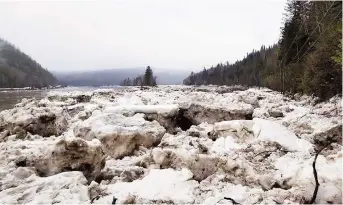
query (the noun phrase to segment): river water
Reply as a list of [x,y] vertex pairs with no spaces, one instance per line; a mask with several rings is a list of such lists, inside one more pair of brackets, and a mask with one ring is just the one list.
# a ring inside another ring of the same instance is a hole
[[64,92],[80,90],[88,91],[92,90],[99,89],[99,87],[65,87],[67,88],[62,88],[50,90],[0,90],[0,111],[13,108],[15,104],[19,103],[23,98],[35,98],[38,100],[40,100],[46,96],[49,91],[60,91]]

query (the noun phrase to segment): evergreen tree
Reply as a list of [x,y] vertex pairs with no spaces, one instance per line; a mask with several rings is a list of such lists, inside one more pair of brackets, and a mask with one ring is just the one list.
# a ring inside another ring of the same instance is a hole
[[151,68],[149,67],[151,66],[147,66],[144,76],[144,85],[148,86],[152,86],[154,85],[154,81],[153,72]]
[[153,75],[153,72],[149,65],[146,70],[144,75],[139,76],[131,80],[130,78],[125,79],[119,84],[122,86],[156,86],[157,84],[157,77]]

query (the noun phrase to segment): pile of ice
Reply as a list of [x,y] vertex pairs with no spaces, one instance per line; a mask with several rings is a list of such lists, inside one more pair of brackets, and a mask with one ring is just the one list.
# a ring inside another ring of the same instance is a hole
[[292,99],[270,89],[206,86],[197,87],[185,86],[160,86],[156,88],[143,89],[136,87],[116,89],[105,89],[88,92],[51,92],[44,100],[24,99],[12,109],[0,112],[0,204],[49,203],[75,204],[80,203],[108,204],[119,203],[180,203],[184,204],[197,203],[213,204],[220,203],[234,203],[229,198],[240,204],[267,203],[275,204],[284,203],[304,203],[311,199],[315,186],[312,165],[316,152],[329,142],[331,143],[318,157],[316,164],[320,186],[315,203],[342,203],[342,109],[341,98],[335,97],[326,102],[318,103],[316,98],[297,95]]

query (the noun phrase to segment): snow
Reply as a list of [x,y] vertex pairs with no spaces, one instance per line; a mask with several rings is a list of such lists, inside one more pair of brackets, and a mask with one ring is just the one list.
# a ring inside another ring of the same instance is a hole
[[[151,169],[147,176],[140,180],[136,180],[132,182],[128,183],[116,183],[107,187],[107,193],[113,193],[116,198],[122,200],[130,195],[135,196],[136,202],[141,203],[151,203],[154,201],[161,203],[171,201],[184,204],[189,203],[194,203],[195,191],[198,185],[197,181],[191,180],[193,175],[189,170],[185,169],[178,171],[171,169],[157,170],[159,169]],[[112,195],[108,197],[105,197],[101,200],[100,200],[95,203],[111,203],[112,199]]]
[[246,120],[234,120],[230,121],[225,121],[219,122],[214,124],[214,129],[218,131],[225,130],[233,129],[238,131],[242,131],[244,129],[250,129],[251,131],[252,123],[253,122]]
[[87,181],[81,172],[65,172],[56,175],[44,178],[34,176],[34,175],[29,176],[26,181],[13,188],[10,188],[0,192],[0,204],[15,204],[19,203],[28,204],[26,203],[35,204],[70,204],[89,203],[89,200],[87,186]]
[[157,124],[159,123],[149,122],[145,121],[140,114],[135,115],[131,117],[126,117],[120,114],[105,113],[105,114],[96,115],[91,117],[83,122],[79,124],[80,130],[84,127],[89,127],[90,133],[82,136],[89,140],[95,137],[99,138],[100,140],[107,135],[119,132],[129,133],[134,132],[141,132],[143,127],[149,128],[150,132],[162,132],[165,130]]
[[[86,204],[110,204],[115,196],[117,203],[159,204],[164,203],[191,204],[231,204],[223,197],[229,197],[242,204],[265,203],[300,203],[311,198],[314,188],[313,170],[312,165],[316,151],[329,141],[334,140],[318,157],[316,165],[320,185],[316,203],[342,203],[341,183],[342,179],[342,100],[337,95],[328,101],[320,103],[314,97],[297,95],[292,99],[270,89],[217,86],[159,86],[143,90],[138,87],[127,87],[69,92],[53,91],[43,100],[24,99],[12,109],[0,112],[0,204],[26,203],[35,204],[39,203]],[[181,130],[186,121],[192,126],[188,129]]]
[[78,124],[74,129],[74,134],[87,140],[98,139],[104,144],[105,152],[115,158],[125,156],[131,154],[137,146],[142,145],[147,147],[151,147],[155,143],[161,140],[162,137],[166,130],[156,122],[149,122],[143,119],[143,114],[139,114],[129,117],[124,116],[120,114],[105,113],[101,114],[93,114],[93,115],[86,120]]
[[285,128],[285,127],[274,122],[271,122],[267,120],[256,118],[253,119],[254,125],[254,134],[259,137],[257,138],[260,140],[267,140],[277,142],[281,145],[292,151],[309,152],[313,147],[313,145],[309,142],[303,139],[299,139],[295,134]]
[[[308,197],[312,196],[312,191],[314,188],[314,184],[313,169],[312,165],[314,158],[314,156],[311,157],[297,154],[288,154],[276,160],[275,166],[277,170],[275,178],[281,182],[286,180],[288,185],[300,187],[304,187],[304,189],[311,189],[308,194]],[[316,167],[318,179],[320,185],[316,203],[327,203],[329,200],[333,203],[342,203],[342,190],[341,192],[342,184],[342,157],[335,158],[334,160],[327,160],[323,155],[319,155],[316,162]]]
[[226,136],[228,137],[221,137],[216,140],[213,144],[211,148],[211,151],[215,153],[225,153],[230,149],[238,149],[243,148],[243,146],[235,142],[234,138],[230,136]]
[[[314,156],[311,157],[292,154],[288,154],[280,158],[276,161],[275,166],[280,172],[281,175],[285,178],[293,178],[293,183],[301,184],[302,183],[308,183],[313,177],[313,170],[312,165],[314,158]],[[316,162],[317,171],[319,180],[324,182],[328,180],[333,181],[338,180],[342,178],[342,158],[337,158],[333,161],[328,161],[323,155],[319,155]]]
[[225,203],[226,204],[232,202],[230,201],[225,200],[224,197],[230,198],[234,198],[235,201],[239,203],[241,203],[246,198],[248,194],[250,194],[252,193],[249,193],[247,187],[240,185],[235,186],[235,185],[230,184],[223,188],[224,190],[223,192],[219,193],[212,197],[209,197],[205,202],[204,200],[204,204],[213,205],[217,204],[219,202]]
[[[244,144],[251,140],[264,140],[269,141],[276,142],[291,151],[309,152],[313,149],[313,145],[309,142],[303,139],[299,139],[294,133],[290,131],[285,127],[275,122],[258,118],[254,118],[253,120],[239,120],[227,121],[219,122],[214,124],[214,131],[219,132],[220,138],[216,140],[211,149],[218,153],[223,152],[229,149],[239,149],[245,147]],[[243,143],[237,142],[237,140],[242,141],[243,139]],[[252,131],[253,135],[249,137],[249,136]]]
[[168,105],[125,105],[109,107],[105,108],[104,112],[113,113],[126,113],[130,112],[135,113],[140,113],[151,114],[156,113],[167,114],[171,114],[176,113],[179,108],[180,107],[176,104],[172,104]]

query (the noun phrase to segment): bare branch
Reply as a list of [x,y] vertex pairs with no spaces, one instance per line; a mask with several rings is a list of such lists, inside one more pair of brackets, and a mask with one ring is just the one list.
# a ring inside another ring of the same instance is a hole
[[234,204],[241,204],[237,202],[234,200],[234,199],[226,197],[224,197],[225,200],[229,200],[230,201]]
[[309,204],[313,204],[315,201],[317,196],[318,190],[320,185],[318,181],[318,177],[316,167],[316,161],[318,156],[321,152],[323,150],[332,143],[328,143],[328,144],[319,150],[316,154],[312,165],[313,169],[314,179],[315,177],[315,183],[316,183],[313,195],[311,199],[308,203]]

